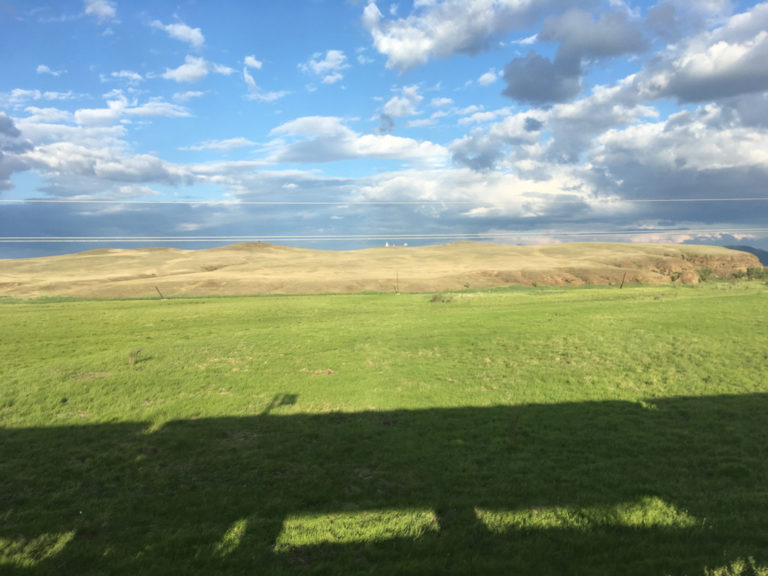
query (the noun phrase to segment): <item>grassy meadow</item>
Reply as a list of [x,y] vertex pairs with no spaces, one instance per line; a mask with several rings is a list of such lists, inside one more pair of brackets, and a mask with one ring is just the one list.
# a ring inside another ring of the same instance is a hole
[[671,574],[724,575],[768,574],[768,287],[759,282],[707,283],[697,287],[525,288],[446,294],[384,294],[124,300],[0,300],[0,575],[105,574]]

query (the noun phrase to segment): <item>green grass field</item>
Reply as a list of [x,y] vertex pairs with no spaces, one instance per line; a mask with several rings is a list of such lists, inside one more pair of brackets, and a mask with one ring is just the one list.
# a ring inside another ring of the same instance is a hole
[[0,574],[407,574],[768,574],[768,286],[746,282],[683,287],[520,289],[454,294],[440,302],[425,294],[100,301],[0,301]]

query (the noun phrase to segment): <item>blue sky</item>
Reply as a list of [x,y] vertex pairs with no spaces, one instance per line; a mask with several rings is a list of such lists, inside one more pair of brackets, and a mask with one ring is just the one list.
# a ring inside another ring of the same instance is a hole
[[255,239],[320,248],[349,249],[393,243],[432,243],[471,239],[524,244],[565,241],[603,240],[768,245],[768,3],[715,0],[592,0],[420,0],[396,2],[337,0],[128,2],[124,0],[0,0],[0,238],[0,257],[47,255],[105,246],[168,245],[187,249]]

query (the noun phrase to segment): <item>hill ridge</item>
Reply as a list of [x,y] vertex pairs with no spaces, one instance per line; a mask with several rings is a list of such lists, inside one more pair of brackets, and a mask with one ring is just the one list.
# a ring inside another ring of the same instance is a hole
[[258,242],[251,242],[200,250],[185,250],[172,248],[104,249],[51,257],[0,261],[0,296],[25,297],[56,296],[89,297],[139,297],[156,296],[159,289],[164,295],[222,295],[383,292],[429,292],[473,288],[482,289],[516,284],[531,285],[609,285],[627,283],[660,284],[673,282],[696,283],[700,279],[697,270],[707,269],[712,277],[730,277],[760,263],[755,255],[714,246],[618,243],[570,243],[528,246],[470,242],[412,247],[379,247],[348,251],[329,251]]

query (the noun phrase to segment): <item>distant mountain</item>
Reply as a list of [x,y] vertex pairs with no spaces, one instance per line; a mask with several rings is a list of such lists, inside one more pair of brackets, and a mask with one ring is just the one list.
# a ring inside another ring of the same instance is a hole
[[760,261],[763,266],[768,266],[768,251],[759,249],[749,246],[740,245],[738,246],[726,246],[726,248],[750,253],[756,255]]

